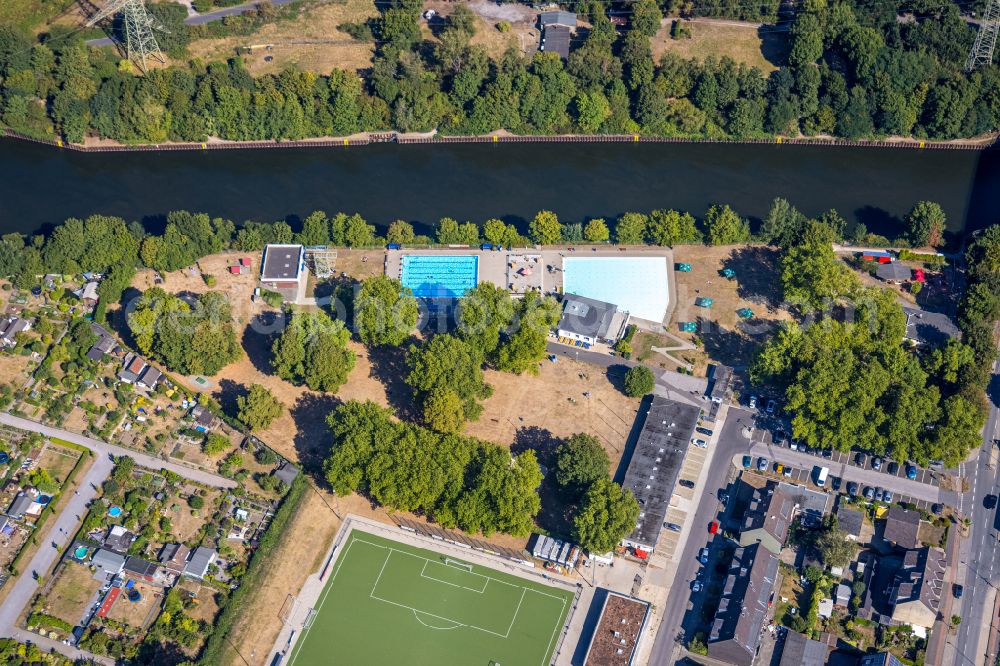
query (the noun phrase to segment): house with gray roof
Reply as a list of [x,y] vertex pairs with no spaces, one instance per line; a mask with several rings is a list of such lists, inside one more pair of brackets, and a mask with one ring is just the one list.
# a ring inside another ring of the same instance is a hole
[[893,261],[894,262],[879,264],[876,270],[876,276],[882,280],[891,283],[899,283],[907,281],[912,277],[912,272],[910,268],[901,262]]
[[23,520],[29,509],[36,499],[29,494],[24,492],[19,492],[14,499],[7,511],[8,516],[16,520]]
[[134,353],[128,353],[123,360],[123,366],[118,376],[121,381],[128,383],[136,383],[148,365],[143,358]]
[[539,16],[539,26],[544,29],[553,26],[560,26],[575,30],[577,22],[577,15],[572,12],[559,10],[555,11],[550,11],[542,12]]
[[905,339],[918,346],[928,345],[933,346],[941,345],[953,338],[957,339],[961,338],[961,331],[947,314],[926,311],[914,308],[902,307],[903,311],[906,317],[906,328]]
[[945,551],[934,547],[925,547],[920,549],[909,550],[905,553],[902,566],[895,574],[888,596],[893,607],[892,620],[900,623],[927,628],[934,626],[939,612],[944,586],[945,569],[947,565]]
[[125,563],[125,556],[105,548],[101,548],[95,552],[90,564],[95,567],[101,572],[106,575],[117,575],[123,570]]
[[0,319],[0,347],[9,348],[15,347],[17,343],[16,334],[29,330],[31,326],[31,321],[12,315]]
[[620,312],[617,305],[573,294],[566,294],[563,298],[563,312],[557,330],[560,337],[576,340],[589,344],[604,341],[612,344],[624,334],[629,318],[628,313]]
[[184,574],[195,578],[202,579],[207,575],[210,565],[214,562],[218,555],[215,549],[213,549],[202,546],[196,549],[191,556],[184,569]]
[[778,558],[758,543],[735,551],[723,589],[719,607],[713,619],[707,644],[709,657],[738,666],[752,666],[759,650],[762,632],[766,624],[773,597],[779,566]]
[[745,547],[758,543],[775,555],[779,554],[783,546],[795,515],[796,502],[774,483],[770,481],[764,488],[754,488],[741,525],[740,536],[740,545]]
[[917,511],[904,509],[897,506],[891,506],[885,516],[883,538],[892,545],[905,549],[915,549],[919,543],[918,538],[920,515]]
[[275,477],[289,487],[299,474],[300,469],[285,459],[273,473]]
[[788,631],[784,641],[779,666],[826,666],[829,649],[826,644],[808,638],[802,634],[792,631]]
[[845,533],[848,539],[856,541],[860,536],[861,531],[863,524],[863,515],[860,511],[840,506],[836,513],[839,529]]

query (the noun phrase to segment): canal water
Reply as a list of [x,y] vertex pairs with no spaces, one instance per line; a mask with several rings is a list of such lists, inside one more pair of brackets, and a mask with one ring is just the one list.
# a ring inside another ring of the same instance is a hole
[[313,210],[356,212],[382,228],[397,218],[413,222],[425,233],[443,216],[480,222],[495,217],[524,225],[540,208],[555,211],[563,221],[583,221],[592,217],[614,218],[623,212],[675,208],[701,216],[712,203],[728,203],[743,215],[760,220],[775,196],[785,197],[810,216],[833,207],[850,222],[864,222],[870,230],[893,236],[899,232],[901,218],[918,199],[938,201],[948,214],[950,231],[976,228],[1000,221],[1000,150],[988,152],[777,145],[614,143],[435,144],[176,152],[84,153],[13,140],[0,140],[0,231],[39,232],[70,217],[101,213],[140,221],[153,231],[162,227],[165,213],[180,208],[243,221],[288,219],[293,224]]

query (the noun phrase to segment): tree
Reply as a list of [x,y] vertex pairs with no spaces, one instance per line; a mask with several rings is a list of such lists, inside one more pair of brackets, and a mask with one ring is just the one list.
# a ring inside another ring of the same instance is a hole
[[196,494],[191,494],[188,499],[188,503],[191,508],[196,510],[200,509],[204,507],[204,499],[200,496]]
[[436,388],[429,393],[424,402],[424,421],[433,430],[444,433],[456,433],[461,431],[466,419],[463,401],[455,391],[447,388]]
[[364,280],[355,300],[355,329],[362,343],[376,346],[387,345],[398,346],[407,338],[415,326],[419,312],[417,303],[410,290],[403,288],[399,281],[383,275],[375,275]]
[[587,242],[596,243],[603,243],[608,241],[610,237],[610,232],[604,220],[596,218],[588,221],[584,231],[584,237]]
[[800,237],[806,218],[787,200],[779,197],[774,199],[760,230],[761,236],[769,243],[782,247],[786,247],[792,244]]
[[647,232],[650,242],[662,246],[670,246],[700,242],[702,240],[702,236],[696,225],[694,217],[687,213],[683,213],[673,210],[653,210],[649,216],[647,228]]
[[387,232],[386,239],[388,243],[401,245],[414,242],[415,232],[412,224],[401,220],[397,220],[389,225]]
[[939,204],[928,201],[920,201],[911,209],[906,218],[908,229],[908,238],[913,247],[922,247],[926,246],[937,247],[943,243],[943,234],[946,224],[946,217],[943,210]]
[[648,217],[639,213],[625,213],[618,219],[615,230],[616,238],[616,243],[624,245],[636,245],[644,243]]
[[355,354],[346,347],[350,336],[340,320],[333,320],[322,311],[310,312],[294,312],[286,328],[272,346],[271,366],[278,376],[294,383],[305,384],[314,391],[336,392],[346,380],[355,363]]
[[504,337],[497,351],[495,365],[498,370],[520,374],[526,371],[533,374],[537,373],[539,364],[545,357],[548,331],[559,322],[561,312],[558,302],[552,297],[544,297],[535,292],[529,292],[516,303],[514,321],[519,323],[518,329]]
[[612,551],[634,528],[640,512],[639,504],[630,491],[623,489],[609,478],[603,477],[595,481],[586,492],[573,522],[575,540],[588,552],[602,554]]
[[510,296],[509,291],[498,286],[491,282],[485,281],[478,284],[461,299],[457,314],[459,336],[470,344],[484,360],[495,361],[497,351],[501,343],[501,334],[507,333],[515,314],[515,305]]
[[237,400],[238,411],[237,418],[254,433],[267,429],[276,418],[280,416],[283,411],[283,406],[268,388],[256,384],[251,386],[247,394],[239,396]]
[[212,433],[207,436],[203,447],[205,454],[213,457],[218,455],[231,447],[231,443],[227,437],[216,433]]
[[853,542],[849,540],[843,531],[835,527],[826,528],[816,539],[815,546],[824,564],[829,567],[846,567],[854,557],[856,549]]
[[481,367],[482,357],[468,342],[448,334],[434,336],[422,346],[411,345],[407,357],[409,372],[405,381],[413,388],[417,402],[423,406],[425,423],[449,424],[452,416],[453,398],[446,393],[450,393],[461,402],[463,420],[476,420],[483,409],[478,401],[489,397],[493,391],[485,382]]
[[625,394],[631,397],[640,397],[652,392],[655,384],[655,379],[653,373],[648,367],[642,365],[638,365],[629,369],[626,373],[624,383],[624,390]]
[[562,228],[555,213],[548,211],[540,211],[532,220],[529,225],[529,234],[531,238],[536,244],[543,245],[554,245],[559,243],[561,239]]
[[855,276],[833,251],[833,235],[828,226],[815,220],[807,220],[799,241],[784,251],[781,260],[781,277],[785,300],[808,312],[820,309],[831,303],[856,291],[860,284]]
[[576,433],[560,444],[556,451],[555,473],[558,484],[579,491],[588,487],[597,480],[608,476],[610,468],[610,458],[597,438],[585,433]]
[[749,224],[727,205],[722,206],[713,205],[705,215],[705,225],[707,229],[707,237],[709,245],[728,245],[748,242],[750,238]]

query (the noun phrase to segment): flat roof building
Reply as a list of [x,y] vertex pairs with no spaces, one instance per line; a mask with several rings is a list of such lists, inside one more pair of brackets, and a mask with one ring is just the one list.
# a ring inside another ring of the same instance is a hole
[[961,331],[947,314],[925,311],[914,308],[903,307],[903,311],[906,316],[906,339],[919,346],[924,345],[942,345],[949,339],[953,338],[957,339],[961,337]]
[[673,492],[700,413],[700,408],[689,404],[654,396],[645,415],[642,430],[630,459],[622,487],[631,491],[640,505],[640,514],[636,527],[624,541],[625,545],[649,552],[656,546]]
[[559,55],[561,59],[567,60],[570,52],[571,32],[569,28],[559,25],[552,25],[544,28],[542,38],[540,50],[547,53],[555,53]]
[[591,639],[584,661],[584,666],[631,666],[635,663],[637,648],[647,621],[650,605],[644,601],[613,592],[607,591],[599,618]]
[[118,575],[122,570],[125,563],[125,556],[107,549],[103,548],[96,551],[91,561],[91,565],[102,571],[106,575]]
[[289,300],[293,300],[307,279],[307,274],[305,266],[305,254],[303,245],[270,244],[265,247],[261,269],[260,281],[263,287],[279,292]]

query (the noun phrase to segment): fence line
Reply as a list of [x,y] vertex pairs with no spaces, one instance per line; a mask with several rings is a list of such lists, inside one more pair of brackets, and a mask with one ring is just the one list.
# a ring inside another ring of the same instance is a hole
[[383,143],[394,143],[403,145],[464,143],[468,144],[533,143],[641,143],[761,145],[797,145],[843,147],[981,151],[994,147],[998,140],[986,143],[926,141],[897,142],[882,140],[865,140],[790,138],[743,139],[656,137],[635,135],[553,136],[446,136],[406,137],[394,132],[373,133],[361,138],[302,140],[278,140],[171,143],[161,144],[85,146],[63,142],[58,139],[51,140],[27,136],[6,128],[2,136],[79,152],[95,153],[228,150],[282,148],[340,147],[362,146]]

